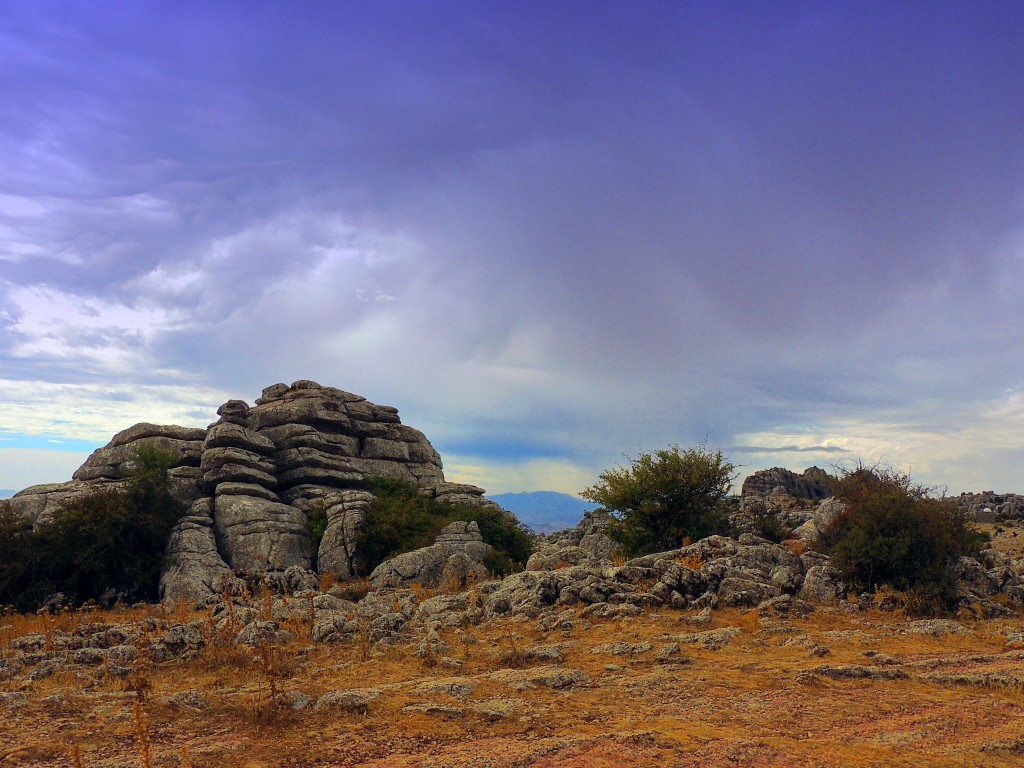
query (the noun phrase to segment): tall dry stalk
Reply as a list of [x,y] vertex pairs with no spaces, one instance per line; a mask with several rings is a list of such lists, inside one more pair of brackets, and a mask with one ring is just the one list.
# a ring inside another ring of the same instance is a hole
[[136,700],[133,709],[133,723],[138,745],[140,761],[142,768],[153,768],[151,747],[145,724],[144,714],[141,700]]

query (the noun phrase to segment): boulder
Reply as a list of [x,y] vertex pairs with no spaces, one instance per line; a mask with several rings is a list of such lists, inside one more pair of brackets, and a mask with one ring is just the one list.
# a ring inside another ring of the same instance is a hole
[[486,575],[483,559],[494,550],[483,542],[477,522],[456,521],[444,528],[436,538],[432,546],[399,555],[378,565],[370,575],[371,586],[376,589],[387,587],[404,587],[415,583],[431,587],[441,586],[444,578],[453,579],[444,585],[454,587],[463,585],[471,578],[483,579]]
[[270,570],[282,570],[290,566],[310,567],[312,542],[306,517],[301,511],[289,505],[252,496],[220,495],[215,498],[214,513],[215,530],[225,560],[232,569],[257,575]]
[[847,591],[847,587],[841,579],[841,574],[831,567],[824,565],[816,565],[808,569],[798,596],[802,600],[813,603],[835,603],[845,598]]

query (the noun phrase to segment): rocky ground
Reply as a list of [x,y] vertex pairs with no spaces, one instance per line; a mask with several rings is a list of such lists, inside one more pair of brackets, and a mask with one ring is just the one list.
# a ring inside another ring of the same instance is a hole
[[[456,594],[422,588],[379,590],[358,601],[358,584],[288,597],[226,598],[198,610],[188,605],[7,617],[1,625],[0,766],[589,766],[1017,766],[1024,760],[1024,622],[1013,602],[994,594],[1003,615],[980,619],[975,610],[945,619],[915,619],[847,596],[839,602],[813,603],[784,592],[755,606],[643,605],[645,600],[559,604],[523,600],[508,580]],[[662,577],[620,570],[644,565],[621,565],[589,584],[604,589],[625,572],[651,592]],[[1024,529],[1007,524],[996,529],[996,548],[1017,559]],[[558,562],[518,577],[530,584],[587,566]],[[589,547],[585,530],[573,547]],[[716,570],[713,559],[694,572]]]

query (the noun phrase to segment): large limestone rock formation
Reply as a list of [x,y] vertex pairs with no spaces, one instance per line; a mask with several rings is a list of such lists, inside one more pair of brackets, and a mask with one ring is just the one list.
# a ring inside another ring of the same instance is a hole
[[[32,487],[17,494],[10,503],[32,526],[42,523],[62,504],[104,485],[122,483],[129,473],[133,450],[144,443],[170,452],[176,461],[170,472],[174,496],[190,511],[179,521],[170,537],[160,591],[166,596],[198,600],[222,590],[233,572],[262,578],[296,568],[308,571],[316,561],[319,570],[347,578],[353,576],[358,557],[354,541],[372,496],[367,492],[373,477],[387,477],[416,485],[424,493],[450,503],[490,506],[482,488],[445,482],[441,459],[422,432],[402,424],[396,408],[374,404],[360,396],[305,380],[267,387],[253,407],[241,400],[229,400],[217,410],[218,420],[207,429],[140,423],[115,435],[109,444],[94,452],[68,483]],[[315,554],[308,518],[315,508],[327,513],[327,529]]]

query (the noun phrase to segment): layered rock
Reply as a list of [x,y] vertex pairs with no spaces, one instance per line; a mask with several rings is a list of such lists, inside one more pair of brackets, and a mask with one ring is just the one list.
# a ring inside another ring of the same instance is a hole
[[756,472],[746,478],[742,484],[741,497],[744,502],[751,497],[767,497],[775,488],[782,488],[786,494],[798,500],[820,501],[831,495],[833,478],[825,471],[817,467],[810,467],[801,474],[777,467]]
[[[178,523],[168,542],[168,565],[161,581],[164,596],[197,599],[214,593],[232,571],[277,584],[284,571],[308,573],[299,581],[313,581],[312,565],[346,579],[354,575],[358,559],[356,538],[370,500],[369,488],[373,478],[384,477],[412,484],[428,495],[447,503],[496,508],[479,487],[445,482],[441,459],[422,432],[402,424],[396,408],[374,404],[357,395],[302,379],[290,385],[278,384],[265,388],[253,407],[241,400],[230,400],[217,409],[219,419],[207,429],[140,423],[120,432],[105,446],[94,452],[68,483],[32,487],[15,495],[10,504],[32,526],[46,521],[58,507],[105,485],[122,483],[130,474],[133,452],[142,444],[159,448],[174,457],[169,476],[174,497],[189,511]],[[315,553],[309,520],[316,509],[326,513],[327,528]],[[483,542],[468,542],[464,550],[476,552]]]
[[197,601],[230,587],[231,572],[218,551],[213,528],[213,499],[203,498],[194,503],[187,514],[180,519],[172,531],[167,546],[168,558],[160,579],[160,593],[182,599]]

